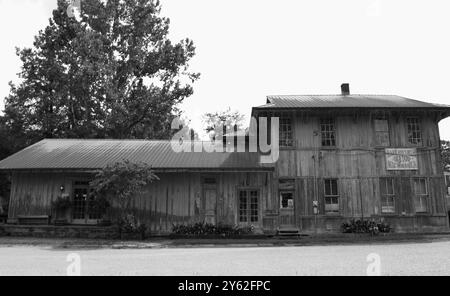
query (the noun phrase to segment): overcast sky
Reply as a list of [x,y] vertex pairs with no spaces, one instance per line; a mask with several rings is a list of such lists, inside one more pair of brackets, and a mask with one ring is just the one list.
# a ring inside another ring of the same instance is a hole
[[[343,0],[312,0],[308,1],[292,0],[162,0],[163,15],[171,18],[171,38],[175,41],[188,37],[194,40],[197,48],[197,55],[191,63],[191,69],[202,73],[202,77],[194,86],[195,94],[186,100],[182,108],[193,121],[193,126],[198,128],[202,113],[233,107],[250,116],[251,107],[264,104],[266,95],[277,94],[328,94],[339,93],[341,82],[350,82],[352,93],[377,94],[394,94],[430,102],[449,104],[450,50],[449,30],[450,26],[450,0],[421,1]],[[16,80],[15,75],[20,70],[20,61],[15,55],[15,47],[31,46],[35,33],[46,26],[52,10],[56,7],[56,0],[0,0],[0,29],[1,43],[0,98],[5,97],[9,93],[8,81]],[[450,118],[441,122],[441,137],[450,140]]]

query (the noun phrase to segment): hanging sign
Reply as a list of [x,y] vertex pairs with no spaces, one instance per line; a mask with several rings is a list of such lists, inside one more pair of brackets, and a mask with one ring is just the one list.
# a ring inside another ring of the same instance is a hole
[[389,148],[385,150],[386,156],[386,166],[387,170],[418,170],[417,149],[413,148],[403,148],[399,149],[395,148]]

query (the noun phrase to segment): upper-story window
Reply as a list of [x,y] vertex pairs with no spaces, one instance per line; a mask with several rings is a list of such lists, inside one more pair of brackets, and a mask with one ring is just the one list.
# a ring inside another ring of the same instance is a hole
[[421,123],[419,118],[415,117],[408,117],[407,120],[406,118],[407,122],[408,142],[411,144],[418,145],[422,143],[422,138]]
[[376,138],[376,144],[377,146],[388,147],[390,146],[389,125],[388,116],[386,113],[379,113],[381,114],[377,114],[374,118],[374,126]]
[[292,122],[292,118],[288,116],[280,116],[279,123],[279,141],[280,147],[292,147],[293,145],[293,133]]
[[333,118],[321,118],[320,120],[321,138],[322,146],[325,147],[332,147],[336,146],[336,139],[335,122]]

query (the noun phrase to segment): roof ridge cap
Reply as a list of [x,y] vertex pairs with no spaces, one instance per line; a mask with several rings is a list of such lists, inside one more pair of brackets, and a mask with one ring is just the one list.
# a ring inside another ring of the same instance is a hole
[[384,94],[352,94],[348,95],[336,94],[298,94],[294,95],[290,94],[292,95],[268,95],[267,98],[280,97],[287,97],[292,96],[290,97],[301,96],[312,96],[310,97],[319,96],[340,96],[344,97],[359,96],[392,96],[406,98],[398,95]]

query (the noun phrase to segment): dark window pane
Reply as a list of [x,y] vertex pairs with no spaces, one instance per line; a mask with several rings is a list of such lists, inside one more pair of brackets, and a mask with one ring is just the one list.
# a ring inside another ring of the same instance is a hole
[[294,203],[293,194],[292,192],[281,192],[280,195],[281,203],[281,207],[282,209],[286,209],[293,208],[294,207]]

